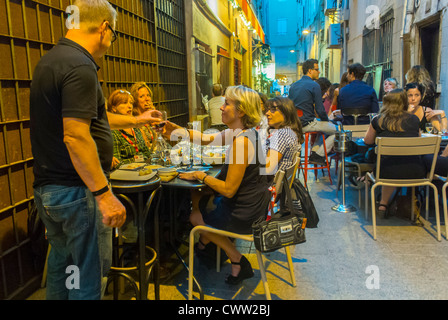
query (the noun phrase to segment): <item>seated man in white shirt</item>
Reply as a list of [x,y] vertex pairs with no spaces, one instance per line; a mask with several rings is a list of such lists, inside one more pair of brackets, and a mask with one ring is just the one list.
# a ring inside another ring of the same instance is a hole
[[211,120],[211,128],[215,128],[221,131],[227,128],[222,121],[221,112],[220,107],[224,104],[225,100],[223,93],[223,89],[221,84],[214,84],[212,89],[212,93],[213,97],[209,101],[207,106],[207,110],[210,116]]

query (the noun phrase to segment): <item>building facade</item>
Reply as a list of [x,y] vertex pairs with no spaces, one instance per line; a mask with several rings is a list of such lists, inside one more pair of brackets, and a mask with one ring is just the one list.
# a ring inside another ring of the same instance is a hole
[[448,1],[444,0],[326,0],[313,1],[306,0],[298,0],[297,62],[299,75],[301,63],[311,57],[318,59],[322,75],[334,82],[339,82],[341,75],[351,63],[360,62],[367,68],[366,82],[375,88],[381,100],[383,93],[382,82],[389,77],[395,77],[401,86],[406,84],[405,74],[413,65],[424,65],[429,72],[438,92],[437,107],[444,110],[448,103],[448,96],[443,89],[448,83],[448,59],[442,55],[448,45],[448,21],[446,15]]
[[[253,70],[259,68],[259,64],[253,58],[263,46],[265,42],[264,30],[257,16],[258,11],[255,5],[246,0],[194,0],[185,2],[187,52],[192,53],[186,58],[189,70],[189,91],[190,120],[201,120],[206,118],[207,114],[204,105],[212,96],[212,87],[214,83],[220,83],[224,87],[243,84],[254,88],[260,85],[259,74]],[[206,120],[202,125],[207,126]]]

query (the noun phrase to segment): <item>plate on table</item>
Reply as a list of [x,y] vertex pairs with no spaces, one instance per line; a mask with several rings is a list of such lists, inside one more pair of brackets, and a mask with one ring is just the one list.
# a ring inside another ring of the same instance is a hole
[[204,166],[193,166],[191,167],[184,167],[177,169],[177,172],[182,173],[198,171],[206,172],[210,170],[211,168],[212,167]]
[[211,156],[205,156],[204,154],[203,159],[204,163],[211,165],[220,165],[225,163],[225,155],[221,155],[215,156],[217,155]]
[[145,167],[140,170],[126,170],[118,169],[112,172],[110,176],[111,181],[112,180],[125,181],[147,181],[153,178],[157,173],[158,172],[149,168]]
[[120,166],[118,170],[124,170],[137,171],[141,169],[147,165],[146,163],[141,163],[133,162],[135,163],[124,164]]

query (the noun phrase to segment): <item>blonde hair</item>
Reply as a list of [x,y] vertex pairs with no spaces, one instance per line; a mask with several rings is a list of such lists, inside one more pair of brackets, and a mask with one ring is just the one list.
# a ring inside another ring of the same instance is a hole
[[381,109],[379,118],[378,123],[381,128],[386,129],[392,132],[400,132],[404,131],[402,127],[402,122],[404,119],[404,115],[409,114],[407,113],[408,105],[408,98],[405,90],[401,89],[394,89],[384,96],[383,101],[383,106]]
[[138,96],[139,96],[138,92],[141,88],[145,88],[148,90],[149,94],[151,97],[152,99],[153,94],[151,90],[148,85],[144,82],[137,82],[133,84],[130,89],[130,92],[134,100],[133,107],[134,107],[133,111],[137,112],[138,104]]
[[243,112],[242,123],[245,128],[252,128],[256,126],[260,123],[262,115],[261,104],[261,100],[259,94],[255,91],[250,88],[240,85],[238,86],[231,86],[226,89],[225,96],[226,98],[235,102],[236,109]]
[[75,0],[74,4],[79,10],[79,20],[80,24],[86,31],[90,33],[95,32],[104,21],[108,21],[111,25],[111,27],[115,27],[117,15],[117,12],[107,0]]
[[124,104],[129,102],[130,101],[132,105],[134,102],[134,100],[130,92],[123,90],[119,89],[114,91],[110,94],[107,104],[107,109],[109,112],[113,112],[113,107],[115,107],[121,104]]

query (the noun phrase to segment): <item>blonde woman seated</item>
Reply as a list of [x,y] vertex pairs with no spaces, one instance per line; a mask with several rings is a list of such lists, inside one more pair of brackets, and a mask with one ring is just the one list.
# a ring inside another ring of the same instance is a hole
[[[389,92],[383,99],[383,106],[378,116],[373,119],[364,139],[365,143],[369,145],[375,144],[376,137],[420,137],[419,124],[419,120],[417,116],[407,112],[408,108],[408,99],[406,93],[403,89],[396,89]],[[406,179],[421,178],[426,175],[426,171],[424,163],[421,157],[417,156],[387,156],[382,159],[382,163],[381,178],[392,179]],[[389,201],[396,187],[382,186],[381,198],[378,209],[378,213],[387,218]]]
[[270,129],[266,142],[267,157],[266,162],[266,170],[269,175],[274,175],[278,169],[285,171],[294,164],[296,154],[300,149],[301,145],[304,141],[302,127],[292,100],[285,97],[275,97],[267,101],[266,106],[266,115]]
[[[230,128],[213,135],[205,135],[189,129],[190,139],[197,139],[203,143],[230,144],[221,173],[217,178],[208,176],[206,172],[195,172],[179,174],[181,179],[192,180],[199,180],[209,187],[192,193],[192,209],[190,220],[193,225],[208,225],[220,229],[243,234],[252,234],[252,223],[260,217],[266,215],[269,201],[269,196],[267,176],[260,174],[262,166],[259,156],[263,156],[260,147],[258,132],[254,129],[259,123],[262,115],[259,95],[255,90],[242,86],[227,87],[225,95],[225,102],[221,109],[223,123]],[[198,254],[205,249],[206,245],[212,242],[225,251],[232,264],[231,274],[226,278],[226,283],[237,284],[243,280],[253,276],[253,271],[249,262],[236,248],[229,238],[211,233],[201,233],[197,249]],[[165,126],[165,134],[170,135],[176,128],[176,136],[182,135],[187,130],[169,122]],[[171,139],[177,140],[177,137]]]
[[[130,92],[134,100],[133,105],[133,114],[138,115],[148,110],[156,110],[152,102],[152,92],[148,85],[144,82],[137,82],[130,87]],[[143,137],[148,148],[152,151],[153,147],[153,143],[155,139],[156,134],[153,128],[149,125],[145,125],[140,128]]]
[[448,124],[445,112],[442,110],[434,110],[428,107],[421,105],[422,95],[424,89],[421,84],[415,83],[408,83],[405,88],[408,98],[409,105],[408,110],[411,113],[415,115],[419,118],[420,122],[419,126],[422,131],[426,133],[426,124],[431,123],[436,130],[440,132],[444,129],[446,129]]
[[[139,128],[130,128],[128,129],[112,130],[113,142],[113,153],[112,168],[116,167],[120,164],[126,164],[134,162],[144,162],[150,157],[150,151],[145,143],[141,132]],[[133,116],[132,112],[134,99],[129,92],[124,90],[116,90],[109,96],[107,107],[109,112],[124,115]]]

